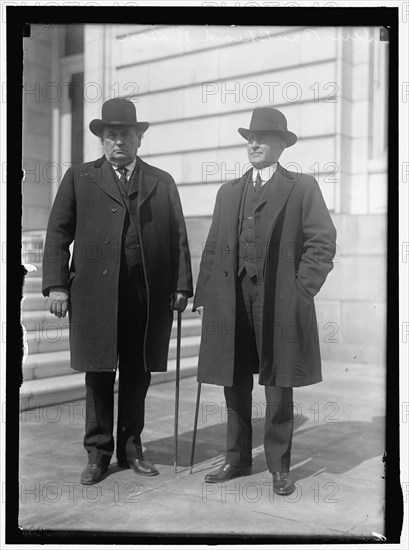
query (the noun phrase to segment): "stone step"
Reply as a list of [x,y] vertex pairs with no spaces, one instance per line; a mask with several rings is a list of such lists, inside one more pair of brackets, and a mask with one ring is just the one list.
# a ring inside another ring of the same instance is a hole
[[45,353],[38,353],[28,355],[23,365],[23,379],[24,381],[36,379],[42,379],[62,376],[75,373],[70,366],[70,353],[68,349]]
[[[50,353],[69,349],[69,337],[68,320],[65,318],[65,324],[58,326],[52,321],[44,323],[43,329],[39,323],[38,329],[26,333],[26,339],[28,346],[28,353],[31,355],[42,353]],[[201,324],[200,319],[189,319],[182,323],[182,354],[190,344],[189,338],[196,338],[200,336],[201,332]],[[176,327],[174,322],[171,334],[170,350],[172,350],[172,343],[174,339],[176,347]]]
[[[84,373],[79,373],[72,371],[73,374],[69,374],[42,379],[34,379],[24,381],[20,391],[20,411],[25,411],[42,407],[53,406],[75,400],[84,399],[85,395]],[[164,373],[152,373],[151,385],[172,381],[176,378],[176,361],[171,359],[168,363],[168,370]],[[195,376],[197,371],[197,356],[181,358],[180,373],[180,378]],[[114,388],[117,390],[118,377]]]
[[[59,318],[49,313],[47,298],[44,298],[41,293],[25,293],[23,297],[22,306],[22,315],[23,323],[27,330],[35,330],[37,327],[36,323],[47,324],[47,326],[52,327],[52,323],[56,323],[57,326],[68,326],[68,317],[63,318]],[[182,327],[186,320],[193,319],[200,319],[198,313],[192,311],[192,300],[189,300],[188,306],[182,315]],[[174,325],[176,326],[177,315],[174,312]]]
[[[23,376],[24,380],[41,379],[57,377],[75,372],[70,368],[70,355],[68,347],[62,348],[55,348],[51,351],[34,353],[28,355],[23,366]],[[200,335],[195,335],[182,338],[181,355],[181,359],[196,356],[198,355],[200,340]],[[170,341],[168,360],[170,362],[176,360],[176,353],[177,343],[175,338]]]
[[41,290],[42,292],[42,281],[40,277],[31,277],[31,275],[27,274],[24,281],[23,292],[24,295],[31,294],[37,294],[42,295]]
[[33,355],[43,353],[51,353],[69,349],[69,339],[68,320],[65,318],[66,326],[68,328],[56,328],[55,324],[52,321],[45,329],[26,333],[26,339],[28,346],[28,354]]
[[68,315],[64,318],[59,318],[49,313],[48,309],[39,311],[38,310],[28,311],[23,310],[22,315],[22,322],[25,327],[27,331],[31,332],[41,330],[47,330],[53,327],[68,328],[69,324]]
[[30,293],[24,292],[21,307],[23,312],[28,311],[47,311],[48,299],[40,293]]
[[[57,331],[61,332],[62,329],[68,329],[69,325],[69,321],[68,316],[61,318],[56,317],[50,314],[48,310],[38,311],[34,310],[32,311],[23,311],[23,324],[28,332],[32,332],[37,333],[37,339],[49,336],[54,339]],[[182,337],[200,333],[201,327],[201,320],[198,314],[186,315],[187,312],[182,315]],[[177,327],[177,322],[175,317],[172,327],[171,337],[176,337]]]

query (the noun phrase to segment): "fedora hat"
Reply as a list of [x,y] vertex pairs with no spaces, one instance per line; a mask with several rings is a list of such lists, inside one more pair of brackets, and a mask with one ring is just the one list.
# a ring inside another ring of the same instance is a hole
[[114,126],[132,126],[142,133],[146,131],[149,126],[148,122],[137,122],[136,110],[133,102],[127,99],[116,98],[108,100],[102,105],[102,119],[93,119],[88,126],[93,134],[99,137],[105,127]]
[[294,133],[287,130],[287,121],[285,116],[278,109],[270,107],[261,107],[253,110],[252,116],[249,129],[239,128],[238,131],[242,137],[243,137],[247,140],[250,133],[258,132],[272,133],[276,134],[283,138],[286,143],[286,147],[289,147],[296,143],[297,137]]

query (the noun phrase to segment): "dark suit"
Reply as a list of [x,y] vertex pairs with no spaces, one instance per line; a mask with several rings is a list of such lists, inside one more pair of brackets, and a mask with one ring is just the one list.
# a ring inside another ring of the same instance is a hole
[[[89,454],[89,463],[108,462],[113,452],[113,388],[116,370],[119,365],[118,424],[117,456],[121,460],[141,457],[140,435],[144,422],[144,401],[152,371],[166,371],[169,342],[173,313],[169,307],[172,292],[185,292],[188,297],[192,295],[191,265],[185,224],[176,185],[169,174],[138,159],[126,194],[108,160],[103,159],[70,168],[64,177],[55,199],[48,225],[43,264],[43,292],[46,296],[52,286],[64,286],[70,289],[70,306],[69,310],[71,367],[86,372],[87,399],[86,430],[84,444]],[[69,248],[73,240],[74,248],[71,266]]]
[[[119,374],[118,397],[117,438],[116,452],[118,463],[143,457],[141,434],[144,426],[145,408],[145,399],[152,375],[144,370],[144,337],[147,319],[147,290],[144,278],[138,226],[131,223],[130,212],[132,202],[137,200],[139,173],[139,168],[137,164],[125,189],[118,181],[118,187],[127,210],[123,231],[123,239],[119,277],[118,300],[118,366]],[[114,407],[114,393],[115,373],[104,373],[86,372],[86,423],[84,446],[88,453],[88,463],[109,463],[114,447],[113,431],[114,423],[113,411]]]
[[313,297],[320,289],[333,265],[336,233],[317,182],[311,177],[286,171],[279,164],[274,176],[267,182],[260,198],[254,206],[253,221],[254,244],[260,252],[252,269],[239,270],[241,262],[239,240],[242,235],[245,191],[251,183],[252,169],[237,180],[223,184],[218,193],[211,226],[202,257],[193,308],[203,306],[202,338],[199,359],[198,381],[224,386],[228,411],[227,462],[236,466],[245,466],[251,463],[251,394],[254,373],[259,373],[259,383],[265,386],[267,406],[266,413],[265,446],[267,461],[270,471],[285,471],[289,468],[292,433],[292,388],[318,382],[322,379],[317,327]]

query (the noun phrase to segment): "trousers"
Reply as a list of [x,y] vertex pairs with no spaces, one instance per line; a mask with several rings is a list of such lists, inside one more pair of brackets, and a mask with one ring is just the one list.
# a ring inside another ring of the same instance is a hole
[[[254,372],[258,369],[258,364],[260,353],[262,313],[262,288],[256,277],[250,277],[244,268],[238,279],[236,301],[236,358],[234,370],[233,385],[229,387],[224,387],[227,411],[226,461],[233,466],[242,467],[250,466],[252,462],[252,396]],[[268,468],[270,472],[282,471],[289,472],[293,431],[293,389],[287,387],[265,386],[265,392],[266,402],[257,406],[256,411],[265,408],[264,447]]]
[[[151,379],[151,374],[145,371],[143,350],[147,316],[147,295],[143,277],[142,266],[129,264],[124,254],[121,260],[118,295],[118,366],[119,374],[116,455],[119,462],[143,457],[141,435],[144,426],[145,400]],[[114,389],[116,373],[87,372],[85,376],[86,392],[86,405],[84,446],[88,454],[88,462],[108,465],[114,452]]]

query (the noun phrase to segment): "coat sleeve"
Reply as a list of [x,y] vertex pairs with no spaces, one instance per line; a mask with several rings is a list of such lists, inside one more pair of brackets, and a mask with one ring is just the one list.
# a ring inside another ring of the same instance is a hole
[[217,193],[212,220],[206,243],[204,244],[197,282],[196,289],[192,311],[195,311],[197,307],[202,306],[207,285],[218,248],[219,237],[218,239],[220,221],[221,203],[221,187]]
[[173,291],[182,292],[186,293],[190,298],[193,294],[193,285],[190,254],[186,226],[179,195],[175,182],[171,178],[170,183],[170,231],[171,253],[172,279],[172,285]]
[[58,286],[67,287],[69,276],[69,261],[70,255],[69,246],[74,240],[76,221],[76,207],[74,187],[74,177],[72,168],[69,168],[66,173],[58,189],[50,215],[46,235],[43,258],[43,272],[42,291],[44,296],[48,296],[50,288],[54,286]]
[[335,255],[336,247],[336,230],[332,221],[318,184],[315,179],[311,178],[312,184],[307,186],[303,197],[302,212],[303,247],[302,255],[297,274],[298,281],[310,296],[314,296],[318,293],[325,281],[328,274],[333,268],[333,259]]

